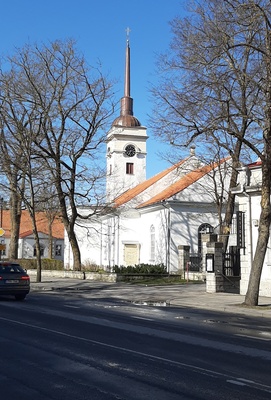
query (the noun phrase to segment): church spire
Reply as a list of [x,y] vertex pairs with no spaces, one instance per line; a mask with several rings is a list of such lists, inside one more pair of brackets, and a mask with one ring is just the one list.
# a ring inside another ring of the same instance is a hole
[[125,78],[124,93],[124,97],[130,97],[130,54],[129,37],[130,29],[129,26],[126,30],[127,37],[126,40],[126,53],[125,72]]
[[125,72],[124,93],[124,97],[122,97],[121,102],[121,113],[120,111],[121,116],[125,116],[128,115],[132,116],[133,114],[133,100],[130,95],[130,51],[129,40],[127,40],[126,53]]
[[129,38],[130,28],[127,28],[126,31],[127,36],[126,41],[126,49],[125,66],[124,89],[124,97],[121,98],[120,111],[120,116],[114,120],[112,126],[117,126],[130,127],[141,126],[140,122],[133,115],[133,100],[130,93],[130,47]]

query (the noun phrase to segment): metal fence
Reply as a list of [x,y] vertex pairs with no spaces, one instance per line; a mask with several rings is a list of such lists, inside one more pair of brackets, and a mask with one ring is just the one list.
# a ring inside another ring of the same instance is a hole
[[223,274],[226,276],[240,276],[240,251],[233,251],[235,252],[223,253]]
[[189,270],[195,272],[202,272],[202,255],[199,253],[192,253],[194,254],[190,254],[189,259],[190,259]]

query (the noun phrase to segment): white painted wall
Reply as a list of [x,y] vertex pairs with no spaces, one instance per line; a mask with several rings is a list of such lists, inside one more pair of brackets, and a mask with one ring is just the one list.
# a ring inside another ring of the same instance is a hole
[[[241,274],[240,293],[245,295],[247,291],[249,278],[252,264],[256,248],[258,236],[258,224],[261,211],[261,207],[260,203],[261,199],[261,193],[260,189],[261,185],[261,166],[259,165],[248,170],[248,168],[243,168],[239,174],[239,180],[240,184],[236,189],[237,194],[236,199],[238,204],[239,210],[245,213],[245,249],[241,251]],[[266,254],[262,271],[259,296],[271,296],[271,239],[269,239],[269,243]],[[247,171],[249,174],[249,179],[247,179]]]
[[[110,202],[126,190],[146,180],[146,142],[148,138],[146,128],[141,126],[137,127],[115,127],[113,126],[108,133],[107,138],[107,185],[106,189],[107,195],[107,201]],[[136,153],[133,157],[128,157],[125,153],[125,147],[129,144],[135,145]],[[134,174],[126,174],[126,163],[130,163],[134,164]]]
[[[143,210],[131,210],[120,215],[112,215],[93,222],[90,220],[84,222],[84,228],[81,223],[77,225],[76,232],[80,248],[82,264],[91,263],[101,266],[106,269],[111,268],[115,265],[125,265],[124,254],[124,248],[125,244],[138,244],[140,251],[139,263],[157,264],[162,263],[168,266],[170,272],[175,273],[178,271],[178,245],[190,245],[192,252],[198,252],[198,229],[201,224],[208,223],[215,227],[218,225],[217,214],[214,205],[210,205],[203,203],[192,204],[172,202],[150,207]],[[72,268],[73,262],[72,253],[66,237],[65,244],[66,248],[64,261],[66,268]],[[155,239],[155,258],[151,258],[151,230],[154,231]]]

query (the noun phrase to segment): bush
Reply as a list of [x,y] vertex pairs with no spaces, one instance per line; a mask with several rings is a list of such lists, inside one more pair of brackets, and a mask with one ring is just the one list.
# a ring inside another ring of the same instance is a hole
[[143,274],[154,275],[167,274],[166,267],[164,264],[155,264],[157,265],[149,264],[137,264],[139,265],[123,267],[125,266],[115,266],[113,269],[115,273],[122,274],[136,274],[145,275]]
[[[64,270],[64,266],[63,261],[59,260],[51,259],[43,259],[41,260],[42,270]],[[37,269],[37,260],[35,259],[20,259],[16,260],[24,269]]]
[[81,271],[90,272],[97,272],[101,273],[105,272],[104,269],[100,268],[96,263],[90,260],[86,260],[82,265]]

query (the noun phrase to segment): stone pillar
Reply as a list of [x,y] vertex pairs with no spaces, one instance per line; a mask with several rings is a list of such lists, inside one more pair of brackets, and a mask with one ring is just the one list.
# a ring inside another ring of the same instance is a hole
[[189,258],[190,246],[186,245],[179,245],[178,248],[178,273],[182,275],[184,278],[187,265],[188,261],[189,263]]
[[214,272],[207,272],[206,275],[206,292],[209,293],[224,292],[224,282],[222,273],[223,271],[223,243],[219,242],[210,242],[206,244],[207,252],[207,254],[213,254],[214,258]]
[[201,238],[202,240],[202,271],[205,272],[206,272],[206,254],[208,253],[207,244],[208,243],[213,243],[217,242],[217,235],[215,234],[202,234]]

